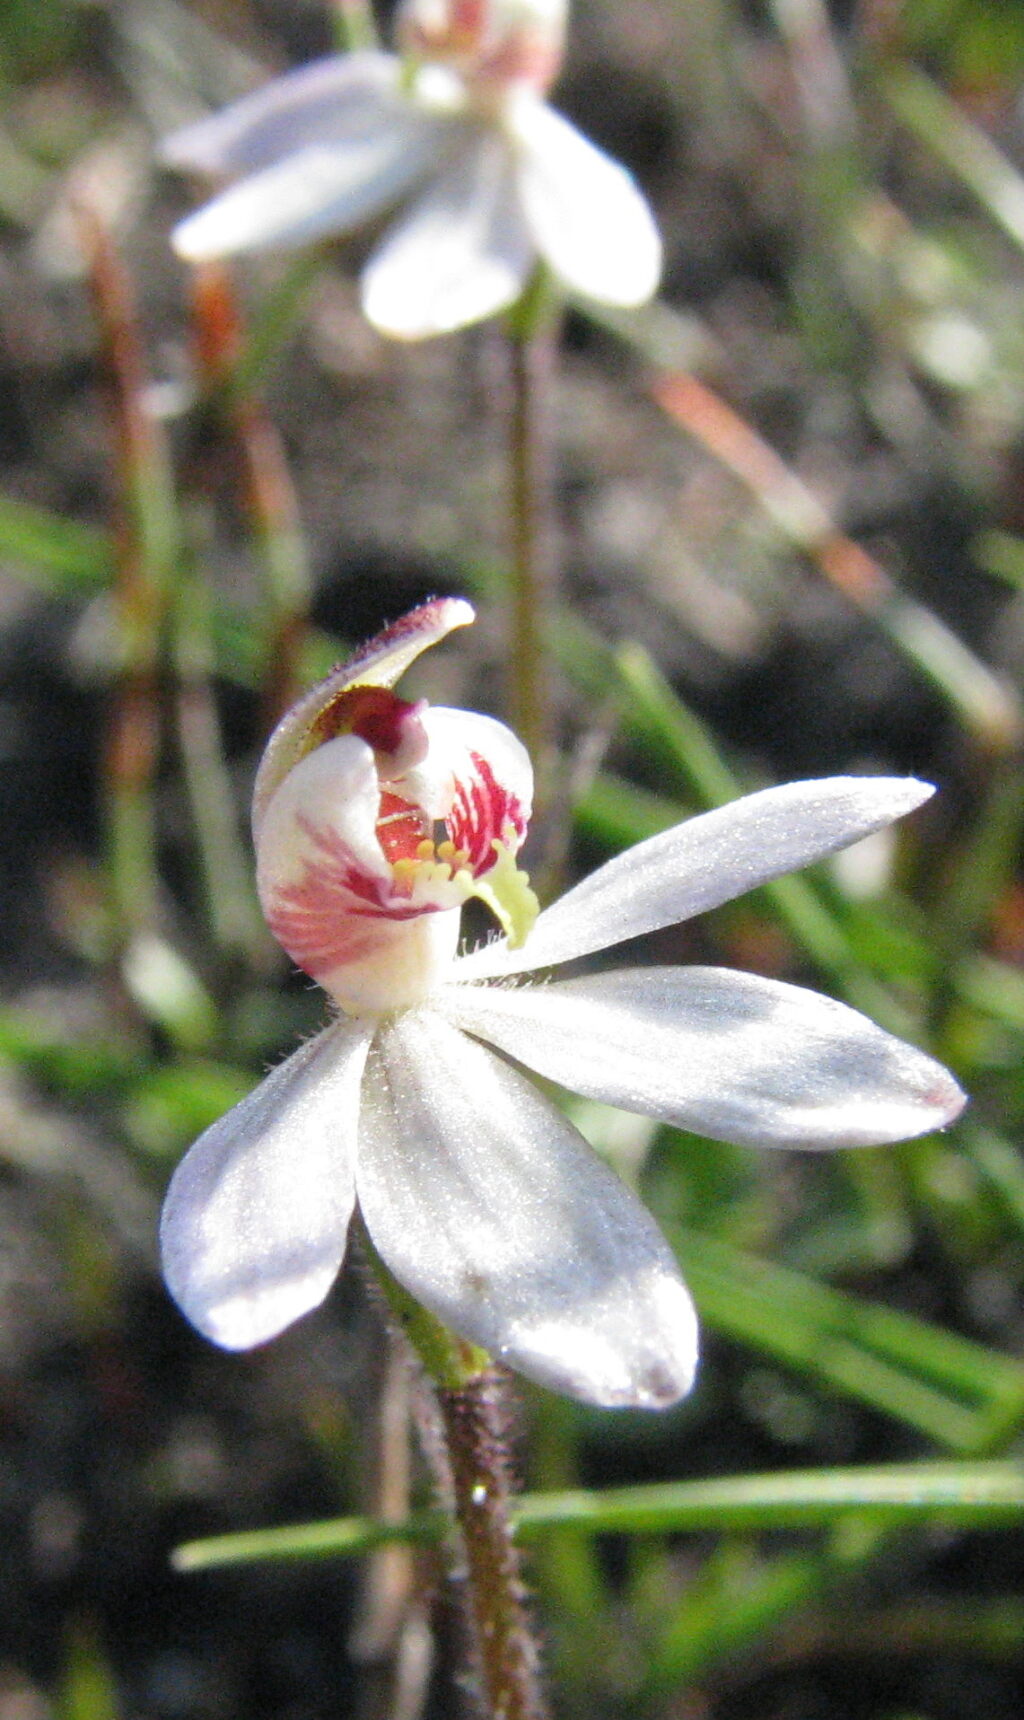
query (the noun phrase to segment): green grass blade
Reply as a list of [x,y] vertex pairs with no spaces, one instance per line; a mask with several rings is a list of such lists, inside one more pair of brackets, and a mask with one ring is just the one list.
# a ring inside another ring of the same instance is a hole
[[944,164],[954,178],[972,193],[991,218],[1016,245],[1024,248],[1024,179],[1011,161],[948,95],[923,72],[903,62],[890,68],[879,81],[880,90],[901,123]]
[[672,1227],[670,1233],[705,1322],[730,1337],[755,1348],[813,1380],[905,1422],[948,1450],[978,1453],[996,1448],[1024,1421],[1024,1365],[976,1343],[911,1316],[828,1287],[804,1275],[745,1254],[714,1238]]
[[[568,671],[585,691],[617,685],[624,728],[669,774],[669,785],[695,797],[699,809],[711,809],[741,796],[747,788],[724,760],[708,727],[681,701],[645,650],[631,643],[613,653],[577,622],[561,631],[558,651]],[[796,944],[845,997],[894,1032],[911,1033],[912,1024],[893,996],[865,970],[864,914],[856,948],[841,918],[809,875],[778,878],[757,893]],[[622,784],[606,782],[584,811],[584,820],[598,818],[613,832],[617,824],[626,836],[629,812],[628,795]],[[671,801],[650,801],[642,795],[635,804],[640,827],[630,840],[649,834],[663,807],[667,816]],[[688,816],[692,807],[678,807],[675,818]],[[874,947],[885,950],[887,939],[875,938]]]
[[[1024,1465],[1008,1462],[972,1463],[939,1462],[769,1474],[599,1490],[582,1489],[520,1496],[511,1507],[517,1534],[527,1539],[561,1528],[591,1533],[762,1532],[830,1527],[844,1519],[861,1519],[868,1513],[879,1526],[892,1527],[927,1522],[962,1528],[993,1528],[1019,1525],[1024,1513]],[[429,1511],[394,1524],[349,1518],[230,1534],[184,1543],[172,1556],[179,1571],[195,1571],[258,1561],[358,1556],[390,1541],[431,1543],[445,1534],[448,1520],[443,1512]]]
[[18,565],[18,570],[50,596],[87,597],[108,587],[113,580],[114,560],[110,535],[101,529],[70,520],[48,510],[9,496],[0,495],[0,555],[12,558]]

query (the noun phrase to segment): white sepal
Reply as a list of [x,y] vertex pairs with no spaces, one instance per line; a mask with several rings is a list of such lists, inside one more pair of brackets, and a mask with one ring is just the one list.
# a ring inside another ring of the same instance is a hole
[[417,607],[375,636],[296,701],[283,716],[270,736],[262,756],[254,785],[252,819],[254,837],[258,842],[264,809],[273,793],[296,763],[317,745],[316,728],[334,703],[355,686],[392,687],[422,652],[443,640],[451,631],[473,623],[475,616],[472,606],[461,598],[437,598]]
[[499,940],[459,959],[453,978],[473,980],[532,970],[568,961],[686,920],[718,906],[770,880],[822,858],[909,813],[934,793],[933,786],[908,778],[839,777],[789,784],[755,793],[684,822],[621,853],[569,891],[539,916],[524,948],[511,951]]
[[281,159],[240,179],[178,225],[171,234],[174,248],[184,259],[195,262],[223,258],[266,247],[295,248],[324,236],[346,232],[393,203],[429,170],[438,146],[436,124],[411,110],[386,128],[340,145],[316,141],[282,155]]
[[178,129],[160,141],[160,157],[167,165],[191,171],[224,176],[254,172],[315,143],[347,144],[386,131],[409,105],[400,90],[401,66],[396,56],[372,51],[321,58],[267,81],[264,85],[219,111]]
[[966,1101],[955,1081],[941,1065],[842,1004],[799,987],[726,969],[656,967],[624,970],[543,986],[446,986],[438,1001],[453,1020],[541,1075],[573,1091],[717,1139],[760,1147],[835,1148],[882,1144],[915,1136],[950,1123]]
[[364,314],[379,330],[395,338],[417,339],[446,333],[494,314],[517,299],[530,273],[535,252],[517,195],[512,163],[501,139],[469,122],[452,121],[452,136],[457,140],[429,186],[384,238],[363,271],[361,286]]
[[538,249],[557,278],[572,291],[603,303],[629,307],[647,302],[657,290],[662,266],[662,242],[652,212],[628,171],[586,139],[567,119],[526,91],[511,105],[508,124],[520,156],[520,193],[529,228]]
[[684,1395],[693,1380],[697,1346],[695,1313],[668,1247],[646,1210],[559,1113],[522,1077],[427,1008],[382,1023],[367,1066],[357,1183],[358,1200],[372,1240],[397,1280],[451,1328],[536,1381],[590,1403],[661,1408]]
[[170,1291],[189,1320],[210,1340],[228,1349],[244,1349],[268,1340],[324,1299],[340,1267],[354,1202],[354,1170],[361,1079],[370,1035],[360,1023],[335,1024],[303,1046],[197,1140],[174,1173],[163,1208],[161,1238],[164,1274]]

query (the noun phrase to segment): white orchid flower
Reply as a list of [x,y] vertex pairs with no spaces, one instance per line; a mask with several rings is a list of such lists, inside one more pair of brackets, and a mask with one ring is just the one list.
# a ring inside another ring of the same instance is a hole
[[567,0],[406,0],[397,23],[402,56],[372,50],[328,57],[281,76],[216,115],[179,130],[164,141],[162,153],[169,165],[231,180],[229,187],[175,229],[172,242],[183,257],[198,262],[271,246],[296,247],[327,235],[346,233],[403,201],[409,206],[373,253],[362,275],[362,303],[368,319],[387,335],[412,339],[445,333],[496,313],[519,298],[540,258],[567,291],[614,305],[639,305],[653,294],[661,274],[661,245],[651,212],[627,170],[592,144],[543,99],[561,61]]
[[[789,984],[710,967],[635,967],[536,984],[515,980],[686,919],[877,830],[919,805],[933,790],[914,779],[834,778],[769,789],[688,821],[617,856],[541,913],[515,860],[529,821],[533,773],[513,733],[488,716],[404,702],[389,689],[419,653],[474,617],[467,602],[445,598],[413,611],[297,703],[270,739],[256,779],[253,815],[260,895],[271,928],[291,956],[329,992],[341,1013],[199,1139],[172,1177],[161,1232],[167,1283],[187,1317],[216,1344],[240,1349],[264,1342],[323,1300],[339,1270],[356,1204],[377,1251],[400,1284],[455,1332],[548,1387],[599,1405],[666,1406],[688,1391],[696,1365],[696,1316],[670,1250],[648,1213],[520,1067],[577,1092],[714,1138],[760,1146],[825,1148],[887,1143],[947,1124],[964,1100],[946,1069],[843,1005]],[[461,905],[475,895],[491,907],[506,935],[469,954],[456,955]]]

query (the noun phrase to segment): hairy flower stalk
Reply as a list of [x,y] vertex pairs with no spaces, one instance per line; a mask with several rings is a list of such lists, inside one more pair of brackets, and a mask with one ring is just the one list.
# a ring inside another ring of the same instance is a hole
[[463,1543],[453,1562],[453,1575],[458,1577],[475,1664],[473,1669],[492,1714],[504,1720],[544,1720],[548,1709],[541,1690],[538,1652],[528,1608],[509,1508],[513,1489],[507,1432],[507,1381],[498,1374],[484,1354],[454,1337],[397,1284],[364,1232],[361,1241],[394,1318],[432,1383],[434,1414],[421,1418],[422,1445],[441,1501],[454,1513]]
[[537,1648],[530,1627],[509,1510],[512,1487],[501,1393],[506,1383],[490,1371],[458,1387],[439,1387],[437,1396],[452,1475],[455,1508],[462,1535],[468,1572],[471,1576],[470,1601],[481,1676],[495,1720],[544,1720],[547,1710],[539,1689]]
[[219,113],[180,130],[164,140],[163,157],[171,166],[229,181],[228,187],[176,228],[173,241],[181,256],[198,262],[268,247],[296,248],[325,236],[346,233],[401,204],[406,207],[370,256],[361,280],[364,313],[385,335],[413,339],[445,333],[507,309],[519,299],[541,261],[568,293],[622,306],[644,303],[658,286],[661,246],[651,212],[627,171],[588,141],[544,99],[561,65],[568,0],[403,0],[396,21],[398,55],[371,50],[326,57],[280,77]]

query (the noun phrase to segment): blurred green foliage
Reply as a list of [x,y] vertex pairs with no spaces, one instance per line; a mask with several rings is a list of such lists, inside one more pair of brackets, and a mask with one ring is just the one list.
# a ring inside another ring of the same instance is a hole
[[1016,0],[900,0],[895,30],[904,47],[914,53],[925,53],[942,73],[968,90],[1000,90],[1010,86],[1024,71],[1024,17]]
[[72,0],[4,0],[0,12],[0,81],[13,85],[46,72],[68,59],[81,47],[88,24],[89,6]]

